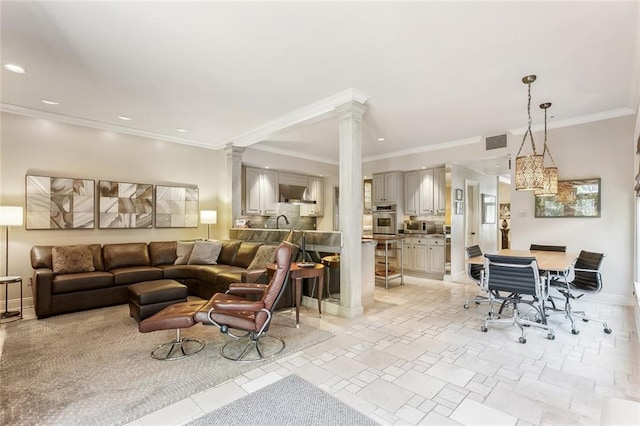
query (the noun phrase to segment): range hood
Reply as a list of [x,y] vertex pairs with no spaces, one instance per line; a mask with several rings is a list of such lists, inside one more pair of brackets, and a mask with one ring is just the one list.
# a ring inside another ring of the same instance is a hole
[[303,186],[286,184],[279,184],[279,202],[283,203],[298,204],[315,204],[316,201],[310,199],[307,187]]

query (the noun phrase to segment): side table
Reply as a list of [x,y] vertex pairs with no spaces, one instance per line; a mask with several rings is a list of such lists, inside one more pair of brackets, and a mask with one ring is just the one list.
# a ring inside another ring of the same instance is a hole
[[[23,312],[23,301],[22,278],[19,276],[4,276],[0,278],[0,284],[5,286],[5,311],[0,314],[0,319],[3,319],[18,316],[21,320]],[[13,283],[17,283],[20,287],[20,311],[8,311],[8,290],[9,284]]]
[[[296,309],[296,327],[299,328],[299,315],[302,296],[302,279],[307,278],[318,278],[318,308],[320,317],[322,317],[321,306],[324,281],[325,265],[316,263],[311,267],[301,267],[295,262],[291,264],[289,275],[290,279],[295,285],[295,296],[294,294]],[[268,273],[271,275],[275,272],[276,264],[271,264],[267,266]]]

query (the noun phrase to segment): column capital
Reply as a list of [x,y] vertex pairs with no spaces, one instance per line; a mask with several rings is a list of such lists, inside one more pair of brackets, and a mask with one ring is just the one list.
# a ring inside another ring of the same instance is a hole
[[241,154],[245,151],[245,147],[243,147],[235,146],[231,144],[227,144],[224,149],[227,156],[231,156],[239,154]]
[[349,101],[334,108],[339,115],[341,119],[350,118],[361,119],[363,115],[367,108],[368,107],[364,104],[354,100]]

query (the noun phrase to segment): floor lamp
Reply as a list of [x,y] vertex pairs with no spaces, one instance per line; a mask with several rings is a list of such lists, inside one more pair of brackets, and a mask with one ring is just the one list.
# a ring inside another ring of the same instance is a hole
[[[8,248],[9,226],[23,226],[23,211],[22,207],[16,206],[0,206],[0,226],[5,226],[5,277],[9,277],[8,265],[9,263]],[[3,318],[20,315],[22,312],[8,312],[8,285],[5,284],[5,312],[0,315]]]
[[201,210],[200,213],[200,222],[207,225],[207,229],[208,233],[207,239],[210,239],[210,224],[216,224],[217,222],[217,211],[215,210]]

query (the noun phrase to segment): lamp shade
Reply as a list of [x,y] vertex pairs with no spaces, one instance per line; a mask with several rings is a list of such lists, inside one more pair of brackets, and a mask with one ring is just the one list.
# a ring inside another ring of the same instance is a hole
[[200,222],[203,224],[217,224],[217,211],[215,210],[201,210],[200,213]]
[[516,190],[542,190],[544,182],[544,163],[542,155],[527,155],[527,156],[516,157],[515,174],[515,186]]
[[543,186],[542,190],[536,190],[534,195],[541,196],[552,196],[558,194],[558,171],[557,167],[549,167],[544,169],[544,175]]
[[19,206],[0,206],[0,226],[23,226],[23,208]]

